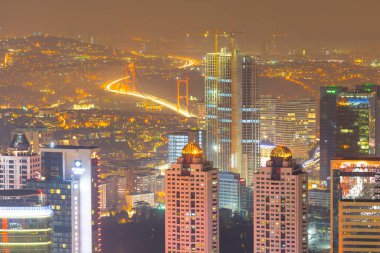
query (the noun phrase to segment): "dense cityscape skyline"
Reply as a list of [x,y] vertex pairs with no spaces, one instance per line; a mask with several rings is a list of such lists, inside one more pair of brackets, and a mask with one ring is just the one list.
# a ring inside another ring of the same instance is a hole
[[316,1],[241,0],[233,3],[226,0],[165,0],[161,1],[135,0],[100,0],[62,1],[40,0],[18,1],[0,0],[0,253],[315,253],[380,252],[380,156],[380,37],[377,32],[379,1],[369,0],[359,2],[354,0]]

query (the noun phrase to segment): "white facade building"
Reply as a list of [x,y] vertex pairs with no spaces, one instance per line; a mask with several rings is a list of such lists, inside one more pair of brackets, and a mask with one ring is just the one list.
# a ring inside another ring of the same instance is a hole
[[13,189],[25,189],[27,179],[36,178],[40,176],[41,169],[40,162],[40,155],[31,152],[30,145],[24,134],[18,134],[14,135],[9,150],[4,154],[0,155],[0,190]]

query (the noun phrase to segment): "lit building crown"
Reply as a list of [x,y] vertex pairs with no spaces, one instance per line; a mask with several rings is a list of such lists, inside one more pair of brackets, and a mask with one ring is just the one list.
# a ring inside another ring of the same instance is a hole
[[286,147],[281,145],[277,145],[272,151],[270,155],[272,161],[275,158],[283,158],[284,161],[291,161],[292,159],[292,154],[290,150]]
[[182,149],[181,153],[183,157],[187,155],[191,155],[195,157],[201,157],[203,153],[202,149],[198,145],[193,142],[192,142],[188,144]]

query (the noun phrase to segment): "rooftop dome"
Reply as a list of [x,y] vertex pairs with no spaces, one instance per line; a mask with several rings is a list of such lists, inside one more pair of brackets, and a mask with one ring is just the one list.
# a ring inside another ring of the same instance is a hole
[[271,156],[270,154],[271,159],[276,158],[283,158],[283,160],[288,161],[292,159],[292,154],[290,150],[286,147],[281,145],[277,145],[271,152]]
[[182,156],[189,155],[200,157],[202,156],[203,152],[201,148],[196,144],[192,142],[191,142],[184,147],[181,152]]

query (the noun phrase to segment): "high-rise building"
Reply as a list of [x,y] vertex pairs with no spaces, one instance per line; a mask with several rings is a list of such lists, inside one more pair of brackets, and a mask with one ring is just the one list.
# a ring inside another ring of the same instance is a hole
[[41,180],[32,180],[28,182],[28,189],[42,189],[47,195],[48,202],[52,207],[54,212],[53,225],[54,229],[53,240],[53,253],[92,253],[101,251],[101,237],[98,182],[99,182],[98,148],[90,146],[57,146],[46,146],[41,148],[42,174]]
[[31,152],[31,148],[29,142],[24,134],[14,134],[10,146],[5,154],[0,154],[0,190],[9,189],[25,189],[27,179],[36,178],[40,176],[41,169],[40,162],[40,157],[38,154]]
[[322,180],[327,180],[330,175],[330,161],[336,156],[346,156],[350,157],[355,156],[380,156],[380,121],[375,119],[380,119],[380,97],[379,86],[371,84],[357,85],[355,89],[349,89],[342,87],[330,86],[321,88],[320,127],[320,135],[321,143],[320,154],[321,164],[320,170]]
[[331,193],[330,232],[331,253],[356,252],[379,252],[380,246],[380,234],[379,230],[380,224],[379,218],[380,214],[380,159],[371,157],[359,157],[355,158],[337,158],[331,161],[331,180],[330,189]]
[[308,152],[316,141],[317,136],[316,113],[316,102],[310,99],[297,99],[299,100],[279,101],[278,105],[276,108],[276,120],[275,127],[276,131],[275,136],[275,145],[285,145],[292,150],[293,157],[302,161],[308,158]]
[[375,127],[380,126],[378,121],[380,114],[377,106],[380,100],[380,94],[377,93],[377,86],[365,88],[363,87],[357,86],[358,89],[339,93],[336,105],[337,109],[337,155],[342,156],[374,156],[380,154],[379,148],[377,148],[380,143],[380,129]]
[[126,192],[126,187],[127,183],[126,181],[126,177],[118,174],[108,175],[102,182],[102,185],[100,189],[102,208],[101,206],[102,211],[119,211],[125,208],[126,204],[125,198]]
[[182,157],[178,158],[177,163],[173,163],[170,168],[166,171],[165,188],[166,205],[165,220],[165,227],[166,231],[165,240],[165,253],[183,253],[187,252],[208,253],[219,253],[219,201],[218,170],[213,168],[211,163],[204,159],[202,150],[197,144],[191,143],[185,146],[182,151]]
[[272,151],[272,150],[277,146],[272,143],[268,141],[264,140],[262,140],[260,144],[260,166],[264,167],[266,166],[266,162],[270,159],[270,155]]
[[252,185],[252,179],[254,171],[258,169],[260,161],[260,152],[259,141],[260,137],[259,128],[260,115],[258,103],[257,61],[254,57],[234,51],[233,55],[224,48],[219,53],[207,53],[205,59],[205,92],[207,144],[207,157],[215,163],[216,167],[223,171],[228,171],[240,174],[242,178],[247,178],[247,185]]
[[155,192],[155,184],[156,176],[157,178],[159,172],[153,168],[135,168],[133,169],[127,169],[126,172],[126,192],[127,194],[134,193],[138,193]]
[[183,147],[188,144],[188,143],[193,142],[199,145],[202,149],[202,150],[206,150],[206,135],[204,130],[202,130],[192,129],[192,130],[173,132],[175,133],[169,133],[168,136],[168,160],[169,164],[174,163],[176,162],[178,157],[181,156],[181,152]]
[[240,211],[241,209],[242,195],[245,185],[242,185],[242,182],[246,183],[240,179],[240,175],[236,173],[224,172],[220,172],[219,177],[219,208],[226,208],[232,210],[232,212]]
[[303,172],[301,167],[292,160],[292,153],[285,146],[278,146],[271,152],[271,158],[267,163],[266,167],[261,167],[258,172],[254,175],[254,214],[253,218],[254,240],[254,253],[261,253],[274,252],[279,253],[289,252],[308,253],[308,215],[307,194],[308,180],[307,173]]
[[44,194],[40,191],[24,190],[0,190],[0,218],[2,222],[0,237],[0,252],[5,253],[22,253],[26,252],[31,253],[52,253],[52,235],[53,231],[52,224],[53,211],[46,203]]
[[320,92],[320,157],[320,179],[326,182],[330,175],[330,162],[336,154],[337,148],[337,129],[336,122],[337,116],[336,103],[338,94],[345,90],[345,88],[336,86],[330,86],[326,87],[321,87]]
[[31,148],[31,152],[36,153],[40,153],[40,147],[44,145],[48,145],[53,142],[53,132],[49,130],[46,128],[19,128],[14,130],[13,130],[11,134],[11,138],[18,134],[24,134],[26,137],[29,143]]
[[275,140],[275,134],[276,130],[275,126],[277,117],[276,110],[279,99],[279,98],[271,96],[265,95],[260,95],[259,99],[260,111],[260,139],[261,141],[266,140],[264,141],[274,142]]

